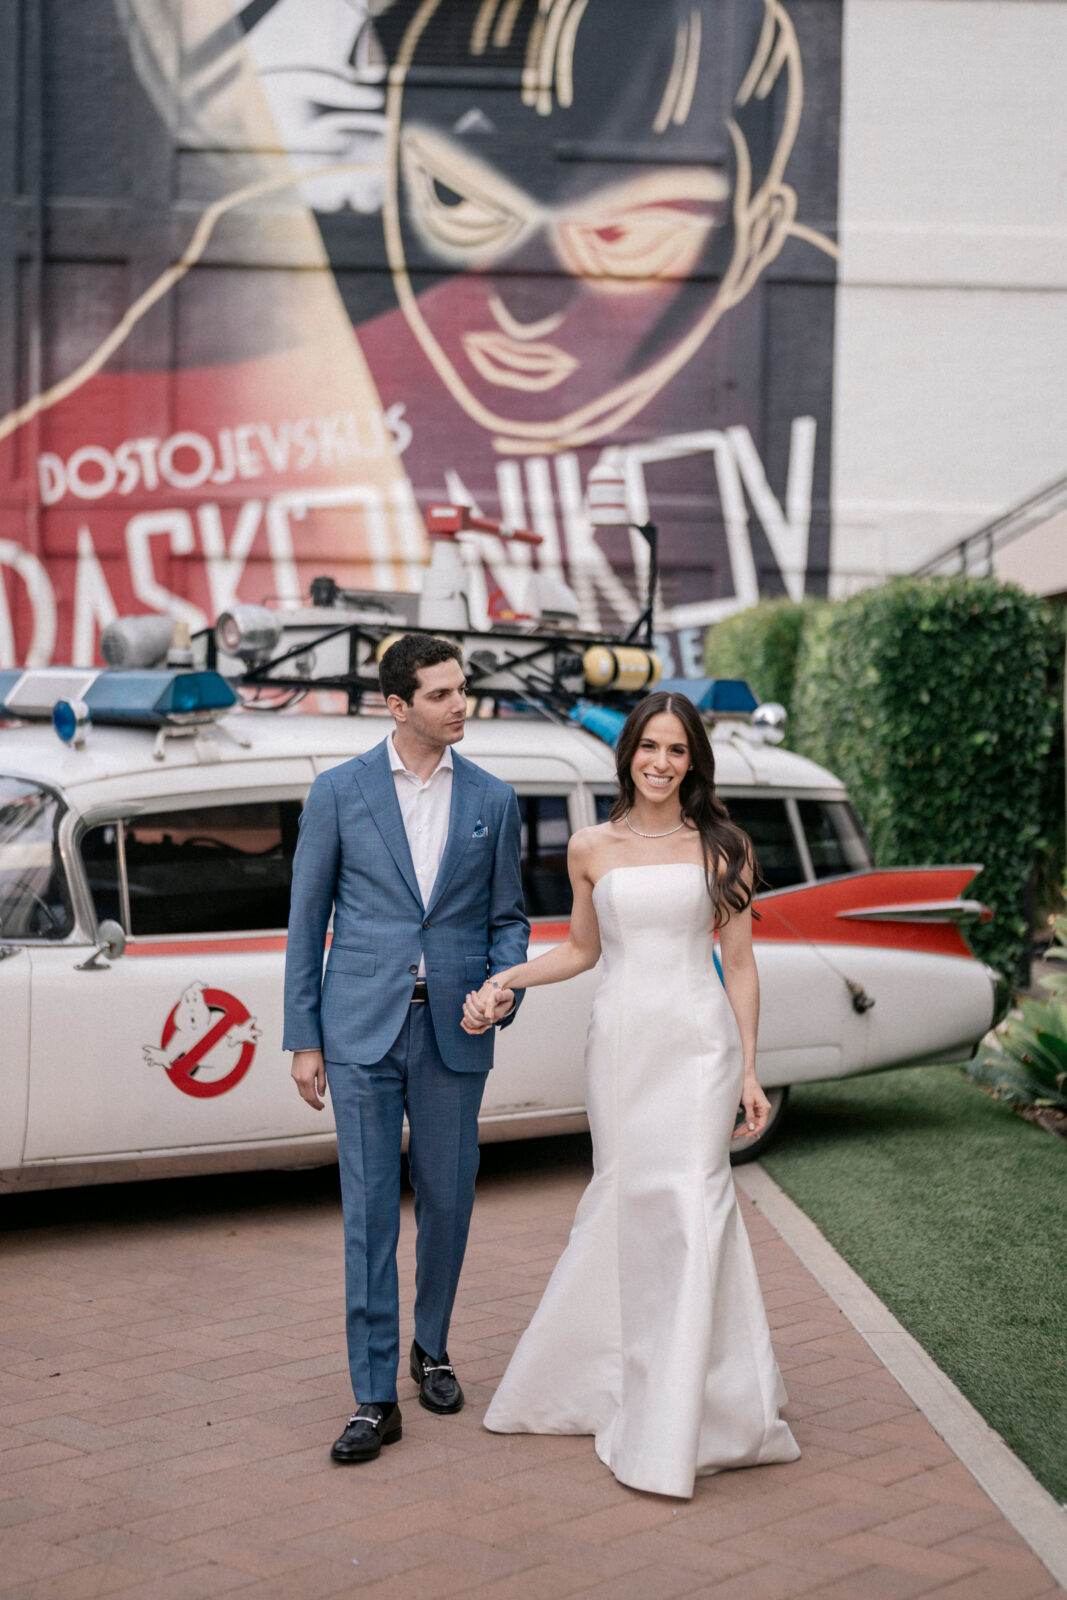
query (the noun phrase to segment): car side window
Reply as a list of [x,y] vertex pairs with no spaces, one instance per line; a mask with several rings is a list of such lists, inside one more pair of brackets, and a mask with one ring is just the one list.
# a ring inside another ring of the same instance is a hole
[[301,804],[295,800],[270,800],[147,813],[87,831],[82,841],[82,854],[98,917],[117,915],[134,937],[283,929],[287,926],[292,868]]
[[80,850],[84,873],[98,922],[107,919],[116,921],[129,932],[124,908],[120,862],[120,835],[122,824],[116,822],[88,829],[82,836]]
[[788,811],[783,798],[732,796],[726,801],[731,819],[751,838],[760,872],[762,887],[773,889],[792,887],[807,881],[805,871]]
[[816,877],[820,878],[870,869],[873,863],[868,845],[859,821],[851,805],[846,801],[828,801],[798,799],[798,810]]
[[73,917],[67,883],[57,841],[58,826],[66,807],[55,793],[27,779],[0,776],[0,940],[38,940],[63,938],[72,931]]
[[533,917],[565,917],[570,915],[572,898],[567,866],[567,850],[570,832],[567,795],[519,794],[518,799],[522,827],[521,840],[521,866],[523,887],[527,914]]
[[598,825],[607,822],[610,818],[610,813],[617,797],[617,790],[610,793],[599,793],[594,796],[596,821]]

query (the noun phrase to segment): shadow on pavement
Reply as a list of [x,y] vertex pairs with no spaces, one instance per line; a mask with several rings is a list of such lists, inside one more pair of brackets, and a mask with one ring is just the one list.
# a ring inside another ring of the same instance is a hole
[[[64,1232],[105,1226],[115,1229],[190,1221],[207,1216],[245,1217],[281,1210],[309,1211],[340,1208],[338,1167],[331,1165],[309,1169],[209,1175],[40,1191],[0,1197],[0,1237],[49,1228]],[[505,1185],[510,1177],[562,1170],[591,1170],[591,1146],[586,1134],[487,1145],[482,1148],[478,1190]],[[404,1181],[407,1188],[407,1164],[404,1158]]]

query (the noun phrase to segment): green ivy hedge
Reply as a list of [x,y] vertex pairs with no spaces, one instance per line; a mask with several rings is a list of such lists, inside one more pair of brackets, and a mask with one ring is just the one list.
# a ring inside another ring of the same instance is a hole
[[[976,954],[1014,976],[1030,940],[1026,895],[1039,851],[1047,846],[1054,786],[1048,757],[1063,704],[1054,691],[1056,626],[1045,603],[995,579],[899,579],[823,608],[803,629],[793,700],[790,746],[829,767],[845,781],[868,831],[880,866],[981,861],[984,869],[971,890],[994,909],[994,920],[970,934]],[[1062,766],[1058,805],[1062,815]],[[1062,655],[1057,663],[1062,694]]]
[[1065,789],[1064,704],[1065,652],[1067,645],[1067,612],[1062,606],[1049,604],[1046,609],[1047,693],[1053,712],[1052,742],[1045,763],[1040,810],[1041,834],[1037,844],[1037,862],[1035,878],[1035,905],[1036,921],[1047,926],[1064,910],[1064,883],[1067,876],[1067,852],[1065,846]]
[[798,602],[783,600],[766,601],[715,624],[705,635],[705,662],[709,676],[746,679],[761,701],[778,701],[791,713],[797,657],[804,630],[811,618],[825,608],[826,602],[812,599]]

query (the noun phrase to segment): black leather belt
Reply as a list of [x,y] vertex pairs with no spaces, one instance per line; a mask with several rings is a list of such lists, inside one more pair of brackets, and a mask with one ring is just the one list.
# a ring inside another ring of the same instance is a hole
[[411,1004],[422,1003],[427,1003],[428,999],[426,979],[417,979],[415,983],[411,999]]

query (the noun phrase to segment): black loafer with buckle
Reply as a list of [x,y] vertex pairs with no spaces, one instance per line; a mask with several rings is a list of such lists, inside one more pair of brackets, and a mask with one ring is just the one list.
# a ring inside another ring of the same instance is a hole
[[332,1446],[331,1455],[334,1461],[346,1464],[371,1460],[378,1456],[382,1447],[399,1441],[402,1437],[401,1414],[399,1407],[395,1402],[361,1404],[348,1421],[342,1434]]
[[410,1375],[419,1386],[419,1402],[424,1408],[439,1414],[451,1414],[459,1411],[464,1406],[464,1396],[446,1351],[439,1361],[435,1361],[424,1352],[417,1342],[413,1341],[410,1358]]

